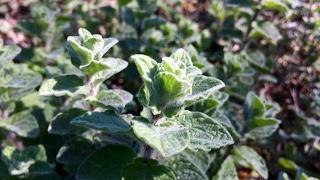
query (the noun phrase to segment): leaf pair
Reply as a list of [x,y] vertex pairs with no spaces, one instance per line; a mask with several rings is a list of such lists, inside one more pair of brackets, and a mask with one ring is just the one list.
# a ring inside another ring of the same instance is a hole
[[224,87],[224,83],[216,78],[203,76],[201,70],[194,66],[187,52],[182,49],[179,49],[169,57],[163,58],[161,63],[158,63],[150,57],[143,55],[134,55],[131,57],[134,61],[137,67],[144,84],[139,91],[139,100],[145,107],[149,107],[155,113],[161,112],[170,117],[174,115],[186,105],[191,104],[202,99],[207,97],[209,93],[214,92]]
[[226,129],[219,123],[215,120],[204,114],[199,112],[194,112],[184,111],[179,114],[163,122],[154,125],[140,119],[133,120],[132,128],[135,135],[142,141],[159,151],[162,156],[167,157],[181,152],[187,148],[194,149],[194,150],[201,149],[207,151],[214,148],[219,148],[233,143],[233,139]]
[[245,126],[246,132],[246,136],[252,138],[264,138],[269,136],[276,131],[280,123],[280,121],[274,118],[274,115],[280,110],[278,105],[274,103],[268,103],[259,98],[259,97],[252,92],[249,92],[247,95],[245,104],[244,113],[244,118],[246,123]]
[[83,72],[82,76],[74,74],[63,74],[47,80],[43,82],[39,92],[40,95],[47,96],[61,96],[66,95],[70,96],[79,95],[85,95],[90,97],[90,100],[97,102],[101,101],[96,98],[102,98],[101,102],[105,96],[112,96],[118,100],[118,103],[115,108],[121,111],[120,103],[125,104],[129,100],[123,100],[122,97],[115,97],[117,93],[108,91],[104,93],[99,92],[100,87],[103,82],[104,81],[127,67],[128,63],[123,60],[115,58],[101,58],[112,46],[118,42],[116,39],[110,38],[104,39],[100,36],[102,35],[92,34],[88,31],[84,29],[79,29],[79,36],[68,37],[67,48],[71,58],[72,64],[79,68]]
[[216,174],[213,178],[213,180],[232,179],[238,179],[237,171],[236,169],[236,165],[240,165],[254,170],[258,172],[264,179],[268,179],[268,170],[265,162],[263,158],[253,149],[247,146],[238,146],[233,149],[232,154],[227,157],[222,164],[220,168]]
[[72,62],[75,66],[80,68],[81,69],[90,66],[98,65],[98,63],[102,58],[103,55],[113,46],[119,41],[117,39],[111,38],[103,39],[101,35],[95,34],[92,35],[88,30],[81,28],[78,30],[79,36],[69,36],[68,39],[67,49],[71,57]]

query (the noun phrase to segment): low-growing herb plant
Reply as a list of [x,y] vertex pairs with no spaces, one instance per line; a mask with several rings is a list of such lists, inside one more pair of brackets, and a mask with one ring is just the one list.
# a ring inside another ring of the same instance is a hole
[[[281,110],[278,104],[264,100],[252,92],[249,92],[246,97],[243,112],[243,117],[241,117],[241,121],[237,120],[239,117],[235,116],[234,108],[228,107],[218,109],[212,116],[218,116],[224,125],[232,134],[235,141],[234,147],[228,147],[214,153],[216,162],[221,162],[221,166],[219,167],[220,163],[212,164],[210,171],[216,173],[214,177],[217,179],[231,178],[229,179],[238,179],[236,167],[243,167],[252,169],[265,179],[268,179],[268,169],[265,161],[251,146],[272,135],[278,127],[281,122],[274,117]],[[240,124],[235,122],[243,122]]]
[[[111,38],[103,39],[100,35],[92,34],[84,29],[79,29],[79,36],[68,38],[67,48],[73,65],[77,67],[82,73],[60,75],[44,81],[41,86],[39,92],[43,96],[69,96],[76,99],[81,98],[87,106],[80,107],[75,104],[65,111],[54,117],[49,126],[49,133],[64,135],[70,133],[78,136],[68,141],[60,150],[57,157],[58,161],[66,165],[77,164],[76,179],[103,179],[107,178],[116,179],[123,177],[127,179],[138,179],[142,177],[149,177],[169,179],[183,179],[182,171],[188,170],[184,163],[193,163],[191,159],[186,159],[186,156],[208,156],[207,151],[229,145],[233,143],[233,138],[224,126],[217,120],[203,113],[186,110],[186,108],[198,102],[205,100],[224,86],[223,82],[215,78],[202,75],[201,70],[194,66],[191,59],[185,50],[179,49],[169,57],[164,57],[160,63],[147,56],[138,54],[131,57],[135,64],[143,81],[143,85],[139,91],[138,98],[144,108],[141,116],[135,116],[128,114],[122,114],[126,104],[132,100],[132,95],[124,90],[111,90],[102,85],[103,81],[127,66],[125,61],[115,58],[102,58],[107,50],[118,41]],[[72,160],[67,156],[74,156],[70,153],[78,154],[83,153],[87,154],[91,150],[75,149],[75,147],[85,145],[89,147],[94,147],[91,154],[84,160],[79,157]],[[204,167],[193,171],[201,173],[193,178],[203,177],[207,179],[206,170],[209,164]],[[142,171],[136,170],[144,167]]]
[[[139,101],[144,108],[139,117],[126,113],[126,105],[133,100],[133,95],[122,89],[109,89],[102,83],[107,79],[127,67],[127,62],[117,58],[104,57],[104,55],[118,40],[111,38],[105,38],[81,28],[78,36],[69,36],[67,42],[67,47],[72,63],[78,70],[73,73],[58,75],[43,81],[39,90],[39,94],[46,97],[55,96],[59,98],[66,98],[66,103],[61,112],[54,116],[49,125],[47,132],[69,138],[58,152],[55,160],[63,165],[63,169],[77,179],[139,179],[143,178],[150,179],[219,179],[227,178],[237,179],[236,165],[254,169],[264,178],[268,178],[268,172],[264,160],[251,148],[244,145],[247,140],[268,137],[278,128],[279,121],[273,118],[279,109],[277,105],[264,101],[253,93],[247,94],[242,125],[235,127],[226,113],[229,108],[223,108],[227,101],[228,94],[218,91],[226,85],[220,80],[213,77],[205,76],[198,67],[193,65],[192,59],[184,49],[178,49],[168,57],[163,57],[161,61],[157,61],[148,56],[140,54],[132,55],[131,59],[135,64],[143,83],[137,95]],[[48,162],[45,150],[42,145],[28,147],[22,150],[9,146],[3,150],[1,158],[8,168],[9,174],[22,177],[38,177],[36,173],[43,173],[47,176],[58,177]],[[31,132],[15,131],[16,116],[23,116],[19,113],[10,117],[11,125],[4,124],[0,126],[15,132],[21,136],[37,137],[32,135],[37,130],[37,124],[32,127]],[[9,50],[20,51],[16,48],[4,46],[3,55],[7,55]],[[28,92],[40,83],[41,78],[31,87],[27,87]],[[216,167],[215,159],[222,160],[221,167]],[[3,86],[3,93],[11,90]],[[31,77],[36,78],[36,74],[31,73]],[[23,77],[30,77],[26,73]],[[218,148],[222,152],[217,153]],[[16,86],[20,88],[25,86]]]
[[22,64],[16,64],[11,61],[20,53],[21,49],[14,45],[3,45],[3,42],[0,38],[0,120],[0,128],[13,132],[17,134],[22,137],[28,137],[32,138],[36,137],[39,133],[39,127],[37,121],[34,116],[29,113],[31,109],[28,104],[24,104],[25,107],[20,108],[20,112],[15,112],[16,106],[19,106],[19,102],[26,100],[28,95],[30,97],[35,94],[34,89],[42,82],[42,77],[38,74],[29,69],[26,65]]
[[[319,72],[319,10],[317,1],[272,0],[220,1],[183,1],[129,0],[107,1],[94,0],[50,1],[33,0],[29,1],[6,1],[0,4],[0,35],[3,40],[0,45],[0,179],[180,179],[186,180],[211,179],[310,179],[319,178],[319,129],[320,89]],[[78,36],[72,36],[80,26],[85,28],[79,30]],[[102,38],[108,36],[115,38]]]
[[[177,179],[185,179],[187,175],[191,179],[207,179],[206,170],[209,166],[209,162],[207,151],[214,148],[219,148],[233,143],[233,139],[225,127],[216,120],[203,113],[185,110],[185,108],[193,104],[208,98],[213,93],[224,87],[224,83],[216,78],[204,76],[198,68],[194,66],[188,54],[183,49],[179,49],[169,57],[164,57],[160,63],[145,55],[133,55],[132,58],[137,66],[144,83],[139,92],[138,96],[140,101],[144,106],[144,112],[150,111],[151,113],[143,113],[144,117],[136,118],[132,121],[132,128],[135,135],[140,140],[156,150],[155,155],[150,154],[148,146],[146,152],[148,157],[158,158],[157,151],[163,156],[162,162],[172,169]],[[199,167],[193,160],[200,163],[205,163]]]

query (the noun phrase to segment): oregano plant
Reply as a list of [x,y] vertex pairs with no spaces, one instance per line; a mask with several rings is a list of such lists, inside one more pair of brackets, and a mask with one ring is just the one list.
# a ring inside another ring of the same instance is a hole
[[151,116],[141,120],[134,120],[132,128],[137,137],[149,145],[157,150],[165,157],[177,154],[187,148],[207,150],[214,148],[218,148],[233,143],[232,137],[224,127],[215,120],[204,114],[199,112],[193,112],[185,110],[185,107],[202,100],[208,98],[209,94],[216,92],[224,86],[223,82],[215,78],[202,75],[201,70],[194,66],[189,56],[184,49],[179,49],[169,57],[164,57],[160,63],[145,55],[133,55],[132,57],[144,82],[139,92],[138,96],[145,109],[151,110]]
[[262,179],[296,180],[320,178],[320,132],[320,87],[319,30],[320,24],[318,2],[293,0],[199,1],[116,0],[110,1],[45,1],[41,0],[23,1],[0,1],[0,72],[0,180],[22,179],[33,180],[43,179],[62,180],[141,180],[217,180]]
[[[273,102],[267,101],[252,92],[249,92],[244,103],[243,114],[241,118],[243,123],[239,124],[234,122],[241,122],[233,120],[239,118],[234,116],[233,108],[227,107],[223,108],[219,108],[210,116],[216,117],[220,117],[221,122],[231,133],[235,141],[234,145],[214,154],[216,154],[215,160],[221,162],[221,166],[212,165],[210,170],[214,172],[214,179],[238,179],[236,167],[243,167],[254,170],[256,172],[264,179],[268,179],[269,175],[267,165],[264,159],[251,147],[246,144],[256,144],[263,143],[264,139],[272,135],[279,126],[280,121],[274,117],[281,110],[278,104]],[[204,109],[211,109],[207,107]]]
[[18,102],[26,100],[28,95],[30,97],[34,93],[34,89],[41,83],[42,77],[38,74],[29,69],[26,65],[22,64],[15,64],[13,60],[21,51],[20,47],[13,45],[4,45],[2,40],[0,38],[0,120],[0,128],[8,131],[17,133],[21,137],[35,138],[39,133],[39,126],[37,121],[35,117],[30,113],[31,110],[26,103],[20,112],[15,113],[16,106],[18,106]]
[[[112,179],[140,177],[147,177],[151,176],[157,179],[180,179],[184,178],[178,174],[185,169],[184,164],[186,160],[191,164],[193,159],[184,159],[189,156],[209,158],[208,151],[215,149],[233,144],[233,138],[225,127],[215,118],[209,116],[204,113],[190,110],[190,106],[207,99],[224,87],[224,83],[218,79],[202,75],[202,71],[193,64],[191,59],[186,51],[178,48],[170,57],[165,57],[159,62],[145,55],[139,54],[131,56],[131,60],[135,63],[143,83],[137,96],[143,107],[140,117],[124,113],[126,104],[132,101],[133,96],[124,90],[114,89],[108,89],[102,83],[114,74],[119,72],[127,66],[127,62],[117,58],[104,58],[103,55],[118,41],[112,38],[105,39],[84,29],[79,29],[79,36],[68,37],[67,48],[73,65],[79,69],[81,73],[60,75],[44,81],[41,86],[39,92],[43,96],[67,96],[72,99],[82,99],[87,106],[78,106],[74,105],[54,117],[49,126],[49,132],[58,135],[74,134],[79,137],[72,139],[64,146],[60,150],[57,157],[58,161],[66,165],[77,164],[76,179],[103,179],[107,177]],[[97,147],[86,159],[68,161],[68,153],[89,153],[84,150],[74,149],[84,144],[89,147]],[[209,159],[201,170],[195,165],[195,172],[199,172],[201,176],[207,178],[206,171],[209,165]],[[173,161],[177,166],[172,166],[172,159],[181,159]],[[145,167],[141,172],[137,171],[140,167]]]
[[[280,121],[274,118],[279,109],[278,105],[264,100],[251,92],[247,95],[244,105],[243,124],[235,126],[229,113],[233,110],[229,105],[227,93],[220,91],[225,85],[221,80],[203,74],[201,69],[194,65],[190,56],[185,49],[177,49],[168,57],[157,60],[142,54],[131,55],[130,61],[134,63],[142,81],[142,85],[136,96],[143,108],[139,115],[128,114],[127,105],[132,103],[134,96],[125,90],[119,89],[110,89],[103,83],[109,78],[127,67],[128,62],[117,58],[105,57],[106,52],[119,41],[113,38],[104,38],[100,35],[90,33],[87,29],[80,28],[78,32],[79,36],[68,36],[66,48],[70,56],[71,62],[75,69],[72,73],[60,74],[44,80],[39,89],[39,95],[44,97],[44,101],[53,101],[61,99],[65,101],[58,113],[49,120],[48,133],[67,138],[55,157],[56,161],[63,165],[63,170],[72,175],[77,179],[180,179],[238,179],[236,167],[240,166],[253,169],[264,178],[268,178],[267,168],[263,158],[250,147],[245,145],[250,139],[255,141],[270,136],[277,128]],[[25,147],[22,151],[8,145],[1,154],[1,160],[8,168],[9,174],[24,177],[37,177],[42,173],[49,177],[58,177],[47,160],[46,151],[43,145]],[[38,86],[41,81],[41,77],[31,71],[12,72],[9,78],[3,79],[2,92],[2,97],[11,96],[24,96]],[[9,121],[2,121],[0,127],[14,132],[23,137],[35,138],[39,127],[36,119],[25,111],[10,116]],[[6,60],[14,57],[18,52],[20,48],[4,46],[2,56],[6,56]],[[2,118],[6,118],[6,113],[10,113],[10,104],[2,98]],[[23,81],[18,81],[16,86],[8,86],[15,82],[15,76],[32,79]],[[216,167],[215,160],[222,161],[220,166]],[[45,107],[44,113],[50,113]],[[9,63],[3,59],[1,63]],[[11,67],[10,62],[6,68]]]

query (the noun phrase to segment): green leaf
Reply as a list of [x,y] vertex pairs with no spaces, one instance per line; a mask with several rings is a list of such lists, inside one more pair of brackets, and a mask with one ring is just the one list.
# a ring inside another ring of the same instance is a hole
[[281,108],[282,107],[278,106],[280,105],[274,102],[266,102],[265,107],[266,105],[266,111],[264,115],[268,118],[271,117],[271,118],[276,116],[276,114],[280,112]]
[[102,61],[100,61],[92,60],[92,61],[85,65],[81,66],[81,68],[80,68],[86,75],[91,76],[99,72],[110,68],[109,66]]
[[232,137],[229,133],[224,127],[224,126],[219,123],[205,114],[205,113],[184,111],[184,112],[180,114],[177,118],[179,123],[188,128],[190,136],[190,141],[188,147],[192,149],[198,149],[209,150],[215,148],[219,148],[223,146],[229,145],[234,143]]
[[117,1],[120,6],[124,6],[132,1],[133,0],[119,0]]
[[209,94],[217,91],[225,86],[225,84],[220,80],[212,77],[202,76],[204,75],[199,75],[194,78],[192,86],[192,95],[186,97],[185,100],[186,101],[190,104],[191,103],[202,98],[207,98]]
[[[89,49],[95,54],[103,47],[103,42],[104,44],[102,37],[103,36],[96,34],[98,35],[90,35],[90,37],[85,38],[87,39],[82,38],[83,42],[83,45]],[[100,58],[96,58],[96,56],[93,58],[97,59],[101,59]]]
[[40,37],[42,36],[43,32],[47,29],[47,25],[49,25],[45,22],[40,20],[38,21],[37,21],[33,19],[25,19],[27,20],[22,20],[18,21],[17,26],[17,28],[24,32],[33,36]]
[[207,166],[203,170],[203,164],[207,164],[208,162],[208,156],[203,156],[203,154],[198,155],[197,153],[190,151],[185,151],[169,158],[164,161],[165,165],[166,165],[172,169],[175,174],[176,178],[179,180],[208,180],[208,178],[206,174]]
[[185,106],[189,106],[197,102],[208,98],[211,93],[217,92],[217,91],[225,86],[223,82],[222,81],[212,77],[208,77],[201,75],[200,76],[196,76],[194,80],[193,79],[192,90],[192,94],[190,95],[184,96],[180,98],[175,101],[168,102],[162,110],[165,115],[169,117],[173,116]]
[[159,72],[154,78],[154,87],[156,90],[157,94],[160,98],[160,103],[158,104],[165,104],[165,103],[179,98],[189,94],[191,90],[190,87],[189,82],[183,80],[178,78],[177,76],[172,73],[168,72]]
[[136,156],[134,152],[130,149],[126,147],[122,146],[114,145],[109,145],[98,150],[93,153],[81,164],[76,175],[76,179],[81,180],[106,180],[104,179],[113,180],[117,180],[121,179],[124,168],[134,160]]
[[89,49],[83,46],[81,46],[81,40],[79,37],[73,36],[75,37],[69,36],[67,40],[68,42],[66,47],[71,58],[72,64],[76,66],[76,67],[80,67],[89,64],[94,58],[94,53]]
[[132,128],[134,133],[139,139],[147,144],[161,153],[162,156],[167,157],[178,153],[182,151],[187,147],[189,140],[189,136],[186,128],[180,125],[175,124],[172,122],[164,122],[157,125],[152,125],[152,124],[136,120],[133,120]]
[[103,81],[104,81],[109,78],[113,75],[120,72],[128,66],[128,63],[125,61],[121,59],[117,58],[103,58],[101,61],[101,62],[105,67],[109,67],[98,71],[94,70],[93,72],[94,72],[90,78],[90,82],[92,82],[94,86],[99,87]]
[[151,109],[152,113],[156,114],[161,112],[168,117],[171,117],[176,114],[180,110],[184,108],[184,105],[190,105],[195,102],[207,97],[209,93],[212,93],[225,86],[224,83],[216,78],[208,77],[200,75],[202,73],[201,70],[193,66],[192,61],[187,52],[183,49],[179,49],[171,55],[173,56],[162,58],[162,62],[158,63],[150,57],[143,55],[135,55],[131,56],[136,65],[144,83],[142,87],[140,88],[138,97],[143,105]]
[[39,161],[31,165],[29,169],[31,174],[34,175],[38,174],[39,175],[44,174],[48,174],[53,173],[53,170],[47,162],[46,162]]
[[41,76],[37,74],[31,73],[25,74],[13,75],[7,82],[1,85],[0,86],[1,87],[9,88],[14,89],[33,89],[39,85],[42,80]]
[[187,72],[187,76],[189,79],[193,79],[197,76],[202,74],[202,71],[198,68],[194,66],[190,67],[187,67],[186,71],[187,70],[186,74]]
[[129,180],[138,180],[142,179],[155,180],[175,180],[176,178],[173,172],[166,167],[162,165],[159,164],[158,161],[151,159],[144,159],[140,158],[135,160],[133,164],[128,165],[124,170],[123,175],[124,179]]
[[192,111],[195,111],[202,112],[210,116],[214,114],[216,110],[224,104],[229,97],[230,96],[226,93],[222,92],[216,92],[211,94],[210,94],[207,99],[204,99],[198,102],[197,102],[192,106],[191,107]]
[[245,103],[244,114],[244,119],[247,121],[249,121],[257,117],[263,117],[266,111],[266,108],[263,102],[257,95],[252,92],[249,92],[247,95]]
[[136,55],[131,56],[131,58],[134,62],[137,67],[137,68],[142,79],[147,86],[148,86],[152,83],[152,79],[151,78],[154,74],[156,70],[157,62],[148,56],[140,54],[136,54]]
[[282,157],[281,156],[278,160],[279,165],[287,170],[297,171],[296,170],[298,169],[298,165],[293,161]]
[[72,74],[66,74],[68,75],[63,75],[55,77],[51,79],[45,80],[42,84],[39,90],[39,94],[42,96],[52,96],[50,95],[59,96],[67,95],[71,96],[74,92],[75,94],[80,88],[80,87],[84,85],[84,83],[82,79],[76,75]]
[[55,172],[53,168],[51,167],[49,163],[41,161],[38,161],[36,162],[30,166],[29,171],[29,175],[28,173],[27,179],[42,179],[46,178],[51,179],[58,179],[59,177]]
[[39,126],[37,121],[34,116],[29,113],[31,112],[25,111],[23,112],[21,112],[13,114],[8,120],[4,119],[1,119],[0,123],[0,127],[5,129],[9,131],[15,132],[17,134],[22,137],[35,138],[38,136],[39,132]]
[[135,150],[139,149],[141,144],[136,142],[138,140],[132,137],[133,134],[131,132],[127,134],[115,134],[103,133],[95,135],[94,137],[96,141],[102,144],[109,145],[120,145],[128,147]]
[[80,68],[85,74],[89,76],[93,76],[96,74],[102,73],[108,76],[103,78],[106,79],[117,73],[126,68],[128,64],[127,62],[123,60],[118,58],[113,58],[109,57],[107,58],[103,58],[100,60],[99,61],[95,60],[92,61],[86,65],[81,66]]
[[213,180],[237,180],[239,179],[237,173],[237,171],[235,165],[231,156],[228,156],[224,161],[221,166],[219,170],[216,175],[211,179]]
[[201,171],[204,173],[202,174],[206,174],[207,170],[209,169],[211,160],[210,157],[209,153],[205,151],[198,149],[200,150],[194,150],[187,148],[181,154],[187,158],[195,166]]
[[[141,87],[140,87],[138,92],[137,97],[139,101],[143,106],[148,107],[150,103],[151,99],[152,101],[151,96],[152,94],[151,93],[145,85],[141,85]],[[154,97],[153,99],[155,99]]]
[[9,61],[11,61],[21,52],[21,48],[15,45],[8,46],[4,46],[0,45],[0,64],[5,63]]
[[41,108],[45,106],[45,103],[41,100],[38,92],[32,92],[28,94],[20,99],[21,101],[24,105],[24,106],[29,107],[41,107]]
[[76,137],[67,141],[59,150],[56,157],[57,162],[68,165],[76,165],[82,162],[84,157],[88,157],[87,156],[94,151],[94,144],[89,140],[82,137]]
[[101,50],[100,52],[99,50],[100,58],[112,47],[119,42],[118,41],[118,40],[114,38],[106,38],[105,37],[103,46]]
[[247,146],[238,146],[240,147],[235,147],[233,150],[233,157],[237,163],[242,164],[242,162],[249,166],[249,168],[251,168],[258,172],[264,179],[268,179],[268,170],[265,162],[263,158],[253,149]]
[[103,63],[100,63],[101,59],[106,52],[119,41],[113,38],[107,38],[103,39],[101,35],[97,34],[91,34],[87,29],[79,28],[79,36],[69,36],[68,38],[67,49],[71,57],[72,64],[81,69],[84,69],[85,74],[92,75],[95,71],[93,70],[102,70],[104,67]]
[[156,27],[161,25],[165,23],[166,22],[164,18],[155,16],[156,17],[152,17],[146,18],[143,20],[143,27],[144,31],[148,30],[148,29]]
[[248,131],[245,135],[245,136],[253,138],[263,138],[268,137],[274,133],[277,129],[278,128],[280,123],[282,123],[278,120],[273,118],[255,118],[255,119],[250,121],[248,127]]
[[254,31],[249,35],[254,36],[255,36],[259,35],[264,37],[270,40],[273,44],[277,44],[277,42],[283,38],[278,29],[273,23],[269,22],[263,22],[261,23],[253,22],[252,26]]
[[188,53],[189,54],[192,61],[192,65],[193,63],[194,67],[196,67],[202,70],[202,71],[206,71],[212,68],[214,66],[210,63],[209,63],[205,57],[199,54],[199,53],[193,45],[188,45],[186,49]]
[[100,106],[104,108],[108,108],[112,107],[113,108],[119,112],[122,112],[127,104],[133,100],[133,96],[129,92],[119,89],[116,89],[112,90],[105,90],[99,91],[99,92],[95,98],[91,100],[98,106]]
[[29,172],[29,167],[33,164],[38,161],[46,161],[47,159],[45,150],[43,146],[41,145],[37,145],[39,146],[29,146],[22,150],[18,150],[14,148],[16,147],[11,146],[7,146],[2,150],[1,155],[1,160],[8,166],[10,174],[15,175],[19,175],[24,174]]
[[280,12],[283,13],[287,12],[289,9],[289,7],[281,0],[263,0],[262,3],[262,7],[269,10],[275,10]]
[[43,108],[43,112],[45,119],[45,121],[49,123],[50,122],[53,120],[55,114],[56,115],[58,112],[59,114],[59,107],[58,107],[54,104],[48,103],[47,102]]
[[267,66],[267,59],[263,53],[259,51],[256,51],[252,52],[249,51],[241,53],[244,57],[250,64],[250,65],[258,71],[265,74],[271,74],[271,68]]
[[76,117],[80,116],[86,112],[85,110],[80,109],[76,108],[72,108],[67,111],[57,114],[53,119],[50,124],[48,128],[48,132],[52,134],[63,135],[76,131],[76,128],[79,128],[74,126],[70,124],[71,120],[75,118]]
[[40,75],[29,70],[25,64],[14,64],[13,62],[9,62],[4,65],[5,66],[0,66],[0,95],[1,95],[0,99],[4,101],[20,100],[20,98],[21,98],[27,94],[35,88],[41,83],[42,79],[41,75]]
[[[229,111],[224,112],[221,110],[219,110],[210,116],[224,126],[228,131],[230,133],[234,140],[235,141],[239,140],[241,137],[241,136],[235,127],[235,125],[231,122],[231,118],[232,118],[234,122],[234,118],[236,117],[231,117],[229,118],[228,116],[236,116],[232,112],[227,112]],[[227,117],[227,115],[226,114],[229,114]]]
[[92,35],[87,29],[83,28],[79,28],[78,31],[78,33],[82,40],[84,41],[91,37]]
[[191,59],[189,55],[184,49],[180,48],[181,49],[176,50],[170,57],[174,59],[176,61],[180,61],[184,63],[185,64],[187,65],[185,66],[193,66],[192,60]]
[[128,123],[120,116],[113,111],[111,110],[106,110],[108,111],[100,112],[88,112],[78,117],[74,118],[71,122],[72,125],[75,125],[100,130],[111,133],[125,133],[129,131],[130,127]]
[[125,61],[121,59],[117,58],[112,58],[108,57],[110,58],[104,58],[103,57],[102,62],[105,64],[109,67],[111,72],[112,72],[112,75],[117,73],[121,71],[127,67],[128,66],[128,62]]

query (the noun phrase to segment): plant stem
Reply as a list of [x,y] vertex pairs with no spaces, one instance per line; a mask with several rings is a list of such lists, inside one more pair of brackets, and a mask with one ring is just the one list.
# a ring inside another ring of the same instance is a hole
[[[149,159],[151,158],[153,150],[149,145],[145,144],[143,146],[144,153],[143,151],[144,158]],[[153,115],[152,121],[154,125],[158,125],[157,124],[162,122],[165,121],[165,118],[164,118],[162,113],[155,115]]]
[[144,146],[144,157],[145,159],[149,159],[151,155],[151,151],[152,149],[149,145],[145,144],[144,144],[143,148]]

